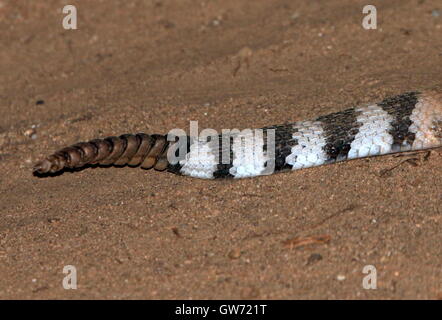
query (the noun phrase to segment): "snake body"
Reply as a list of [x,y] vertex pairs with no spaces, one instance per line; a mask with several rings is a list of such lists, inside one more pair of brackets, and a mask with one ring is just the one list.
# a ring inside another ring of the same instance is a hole
[[53,173],[68,168],[78,168],[88,165],[140,166],[146,169],[164,170],[177,174],[206,179],[223,178],[245,178],[322,165],[347,160],[413,150],[429,149],[442,146],[442,91],[440,89],[421,92],[410,92],[387,98],[377,103],[369,104],[322,116],[310,121],[302,121],[266,127],[256,130],[232,131],[228,134],[194,137],[136,133],[83,142],[64,148],[45,158],[34,166],[34,172],[38,174]]

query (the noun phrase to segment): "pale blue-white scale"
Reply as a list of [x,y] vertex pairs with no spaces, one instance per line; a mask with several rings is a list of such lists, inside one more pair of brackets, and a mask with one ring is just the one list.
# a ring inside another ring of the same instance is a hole
[[232,176],[236,178],[243,178],[264,175],[267,169],[266,164],[269,159],[266,151],[264,151],[264,139],[262,130],[258,129],[259,130],[245,130],[233,137],[233,142],[232,146],[233,156],[232,166],[229,171]]
[[218,160],[218,147],[215,148],[213,142],[207,142],[207,139],[203,138],[200,138],[190,145],[190,151],[186,154],[185,159],[179,161],[181,166],[182,166],[180,170],[181,174],[198,178],[205,179],[214,179],[213,173],[217,170]]
[[348,154],[348,159],[379,155],[391,152],[393,141],[393,137],[388,133],[392,129],[391,124],[394,118],[390,115],[379,106],[375,104],[356,108],[359,115],[357,118],[357,122],[361,124],[359,130],[351,144]]
[[323,149],[326,144],[326,141],[323,130],[322,123],[318,121],[300,121],[302,122],[297,122],[293,125],[294,131],[292,136],[296,143],[291,150],[291,154],[286,157],[286,163],[292,166],[293,170],[315,166],[317,166],[325,163],[327,159],[327,155]]

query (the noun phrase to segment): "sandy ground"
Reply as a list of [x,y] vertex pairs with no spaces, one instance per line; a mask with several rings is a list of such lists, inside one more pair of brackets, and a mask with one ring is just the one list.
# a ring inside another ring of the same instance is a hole
[[[366,30],[361,26],[363,1],[220,0],[130,1],[16,1],[0,0],[0,298],[46,299],[97,298],[195,299],[232,298],[311,299],[442,298],[442,151],[400,157],[390,156],[355,161],[241,181],[206,181],[132,168],[98,168],[41,179],[31,175],[32,163],[55,149],[82,140],[131,132],[166,133],[173,128],[188,129],[190,120],[198,120],[200,128],[253,128],[310,118],[409,90],[425,89],[442,83],[442,4],[436,0],[405,0],[371,1],[378,9],[378,30]],[[63,30],[61,9],[68,3],[78,7],[78,30]],[[63,266],[75,265],[78,279],[78,290],[63,290]],[[371,264],[377,269],[377,290],[364,290],[362,268]],[[311,237],[324,240],[301,246],[294,241]]]

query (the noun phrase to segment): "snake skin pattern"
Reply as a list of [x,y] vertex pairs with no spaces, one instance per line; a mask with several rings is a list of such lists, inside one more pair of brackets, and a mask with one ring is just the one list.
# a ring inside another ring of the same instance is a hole
[[232,131],[228,134],[224,134],[194,138],[186,136],[172,137],[165,135],[130,134],[78,143],[54,153],[34,166],[34,173],[38,174],[53,173],[68,168],[78,168],[88,165],[140,166],[146,169],[166,170],[177,174],[206,179],[223,178],[245,178],[322,165],[346,160],[413,150],[429,149],[442,146],[442,93],[440,89],[423,92],[410,92],[385,99],[378,103],[361,106],[319,117],[310,121],[302,121],[281,125],[271,126],[254,130]]

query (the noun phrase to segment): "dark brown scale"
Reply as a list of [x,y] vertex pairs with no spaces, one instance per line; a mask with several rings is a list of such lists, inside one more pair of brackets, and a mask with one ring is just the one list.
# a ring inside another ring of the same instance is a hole
[[123,140],[126,140],[126,146],[123,152],[120,156],[119,159],[114,162],[114,165],[126,165],[128,162],[136,152],[138,148],[139,144],[138,137],[135,135],[126,134],[119,137]]
[[169,163],[167,159],[167,146],[166,146],[162,154],[159,156],[157,161],[154,167],[156,169],[154,170],[163,171],[168,168]]
[[126,165],[135,166],[141,165],[142,168],[148,169],[153,168],[161,171],[167,169],[169,163],[167,159],[167,152],[169,145],[165,135],[148,135],[143,133],[135,134],[127,134],[116,137],[110,137],[103,139],[97,139],[86,142],[81,142],[62,149],[49,156],[45,159],[37,163],[34,167],[34,173],[42,174],[47,173],[54,173],[65,168],[79,168],[84,166],[97,164],[102,165],[113,165],[122,166]]
[[164,150],[165,146],[166,148],[167,141],[165,136],[155,134],[151,136],[154,140],[153,146],[151,148],[149,153],[145,158],[141,165],[141,167],[145,169],[149,169],[155,166],[155,165],[158,160],[159,155],[161,155]]
[[97,148],[97,154],[95,158],[91,163],[92,164],[96,164],[100,162],[102,160],[107,158],[111,152],[113,147],[112,146],[107,140],[95,139],[88,142],[93,145]]
[[137,166],[144,161],[144,159],[149,153],[152,146],[154,142],[154,138],[153,138],[149,135],[141,133],[140,133],[136,135],[138,138],[140,142],[138,148],[132,158],[128,163],[128,165],[133,166]]
[[112,146],[112,150],[110,154],[109,154],[107,158],[100,161],[99,164],[104,165],[109,165],[114,164],[115,161],[117,161],[124,151],[127,145],[127,141],[124,139],[117,137],[109,137],[105,139],[105,140],[109,142]]
[[78,149],[82,154],[82,162],[87,163],[88,163],[96,158],[97,154],[97,148],[94,144],[82,142],[74,145],[73,146],[73,147]]
[[57,153],[57,154],[51,156],[53,160],[52,159],[52,164],[50,168],[50,172],[55,172],[59,170],[61,169],[59,168],[64,168],[66,164],[66,158],[61,154]]
[[70,167],[71,168],[79,167],[84,164],[83,163],[82,159],[83,153],[80,149],[73,146],[72,146],[64,148],[60,151],[63,156],[65,156],[67,161],[66,166]]

